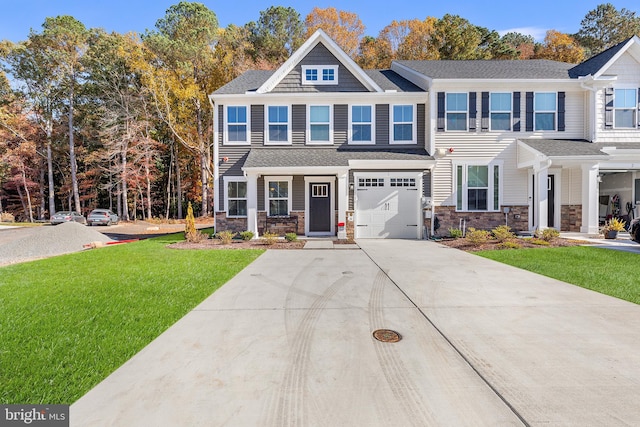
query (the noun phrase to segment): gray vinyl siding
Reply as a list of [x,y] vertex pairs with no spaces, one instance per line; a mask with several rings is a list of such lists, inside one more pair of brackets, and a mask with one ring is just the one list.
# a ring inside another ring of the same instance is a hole
[[264,105],[251,105],[251,116],[250,139],[252,145],[263,145],[264,141],[264,122],[265,118],[264,113],[265,109]]
[[[226,157],[229,159],[225,162],[220,162],[219,169],[219,174],[221,177],[228,176],[243,176],[242,166],[243,166],[250,150],[250,146],[223,146],[220,151],[220,158]],[[220,206],[224,206],[224,179],[220,179],[219,184],[220,188],[218,193],[220,202]]]
[[389,104],[377,104],[375,110],[376,121],[375,126],[375,131],[376,135],[375,140],[376,145],[389,145]]
[[[340,61],[322,44],[319,44],[311,50],[305,58],[301,60],[295,68],[286,76],[281,81],[272,91],[272,93],[293,92],[366,92],[368,91],[352,73],[348,71]],[[338,65],[338,85],[302,85],[302,65]]]
[[334,116],[333,120],[334,132],[333,136],[334,138],[334,144],[342,144],[347,143],[348,137],[348,105],[339,104],[334,106],[334,111],[333,109]]
[[296,211],[305,211],[305,185],[304,176],[298,175],[293,176],[292,191],[292,206],[289,210]]
[[292,105],[292,142],[294,145],[299,144],[305,145],[306,141],[306,105],[302,104]]

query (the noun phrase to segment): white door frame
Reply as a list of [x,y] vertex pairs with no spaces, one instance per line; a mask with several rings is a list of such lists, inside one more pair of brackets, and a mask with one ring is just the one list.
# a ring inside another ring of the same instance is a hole
[[309,184],[314,182],[323,183],[329,182],[330,186],[329,190],[330,194],[330,230],[329,235],[334,236],[335,234],[335,202],[336,198],[335,187],[336,176],[304,176],[305,186],[305,236],[327,236],[327,232],[309,232],[309,225],[310,212],[309,208],[311,195],[309,189]]

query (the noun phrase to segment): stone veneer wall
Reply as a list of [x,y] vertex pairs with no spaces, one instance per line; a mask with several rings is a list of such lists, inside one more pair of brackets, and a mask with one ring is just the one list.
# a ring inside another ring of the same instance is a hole
[[582,211],[582,205],[562,205],[561,210],[561,231],[580,232],[581,225]]
[[221,231],[226,231],[241,232],[247,230],[247,218],[226,218],[226,212],[216,212],[216,232]]
[[258,231],[261,236],[265,231],[265,226],[267,231],[278,234],[279,236],[283,236],[287,233],[295,233],[299,235],[304,235],[305,231],[305,211],[291,211],[289,217],[283,217],[269,218],[268,221],[266,211],[260,211],[258,214]]
[[354,226],[355,221],[349,221],[348,217],[354,218],[355,216],[354,212],[353,210],[349,211],[349,209],[346,213],[345,229],[347,238],[347,240],[353,241],[355,237]]
[[[440,227],[435,233],[438,236],[449,236],[448,228],[460,228],[460,218],[466,219],[466,228],[484,229],[489,230],[501,225],[505,225],[505,214],[501,212],[456,212],[455,206],[440,206],[435,208],[435,216],[438,218]],[[528,206],[507,206],[511,209],[508,215],[508,224],[512,231],[524,231],[528,230]],[[425,224],[430,231],[430,220],[426,219]],[[519,214],[519,219],[514,218]]]

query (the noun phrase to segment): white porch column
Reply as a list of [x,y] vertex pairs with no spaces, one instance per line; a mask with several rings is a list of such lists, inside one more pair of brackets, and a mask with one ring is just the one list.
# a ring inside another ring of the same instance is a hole
[[599,171],[599,164],[583,164],[582,167],[582,222],[580,231],[583,233],[598,234],[599,230],[599,207],[598,203],[599,189],[598,177]]
[[535,211],[537,218],[534,218],[534,228],[541,230],[548,228],[548,169],[551,163],[547,163],[534,169],[536,186],[536,193],[534,196],[534,202],[536,205]]
[[252,173],[245,173],[247,181],[247,224],[248,230],[254,232],[254,238],[258,238],[257,211],[258,195],[257,186],[258,174]]
[[348,172],[340,172],[337,175],[338,207],[337,205],[338,213],[338,223],[342,223],[345,225],[342,227],[338,227],[338,231],[337,235],[338,239],[347,239],[346,226],[346,214],[348,199],[348,194],[347,190],[348,182]]

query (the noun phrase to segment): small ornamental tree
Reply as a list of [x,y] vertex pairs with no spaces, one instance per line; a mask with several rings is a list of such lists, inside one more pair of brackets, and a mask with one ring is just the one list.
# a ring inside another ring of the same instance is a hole
[[202,240],[200,232],[196,229],[195,220],[192,206],[190,201],[188,204],[187,215],[185,221],[186,222],[185,227],[185,239],[189,242],[197,242]]

